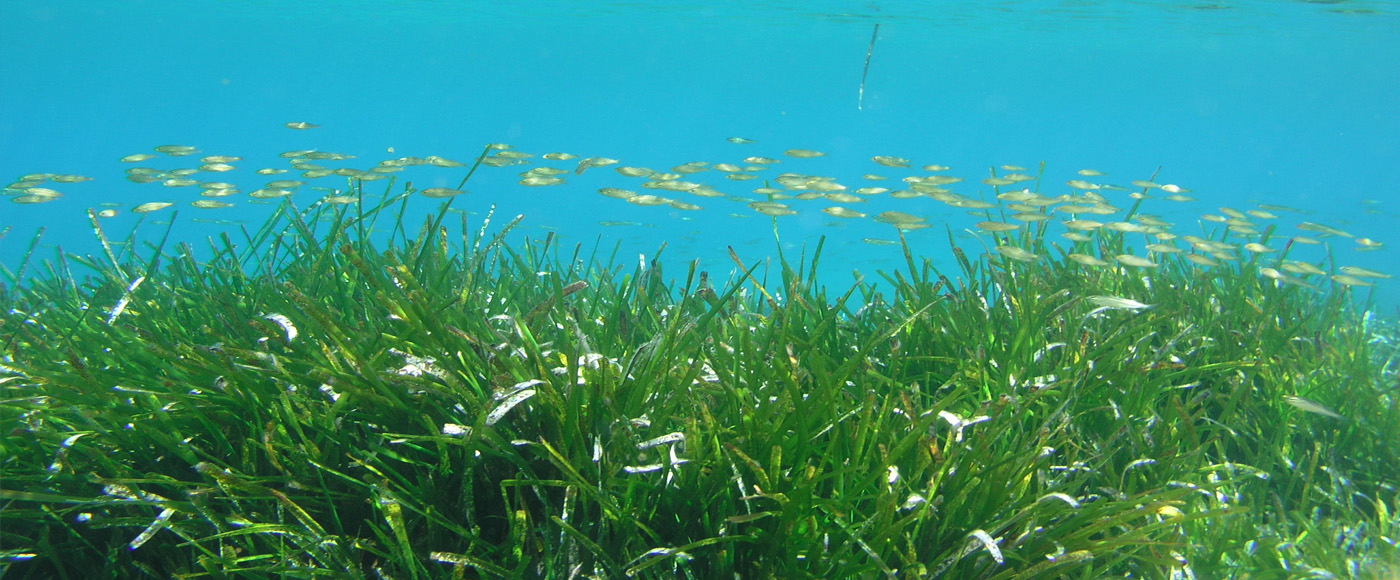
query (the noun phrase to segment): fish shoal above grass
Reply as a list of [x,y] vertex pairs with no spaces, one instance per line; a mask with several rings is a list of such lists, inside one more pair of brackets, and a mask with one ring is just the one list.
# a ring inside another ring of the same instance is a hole
[[[790,147],[764,151],[754,139],[731,137],[736,153],[712,160],[680,162],[666,174],[608,156],[552,152],[536,155],[503,143],[489,143],[473,161],[461,162],[439,155],[392,157],[367,164],[357,162],[357,156],[318,149],[291,149],[278,154],[288,166],[257,169],[257,176],[300,171],[300,178],[258,183],[242,179],[237,164],[257,153],[205,155],[192,166],[179,160],[200,152],[195,145],[158,145],[152,153],[134,153],[119,158],[123,164],[144,164],[125,171],[128,182],[162,184],[173,191],[122,206],[137,214],[158,211],[178,202],[213,210],[236,206],[240,195],[256,200],[304,197],[300,190],[309,185],[332,193],[318,198],[322,204],[343,205],[363,196],[334,193],[359,191],[363,185],[409,169],[440,172],[427,179],[452,183],[451,171],[468,175],[477,170],[526,165],[517,184],[527,187],[569,187],[562,175],[615,165],[615,178],[639,180],[642,188],[673,192],[678,195],[637,194],[618,180],[595,190],[649,211],[741,214],[723,200],[741,201],[749,211],[771,218],[820,214],[858,221],[870,220],[908,232],[939,226],[1015,241],[991,247],[993,253],[1021,262],[1056,253],[1050,248],[1069,242],[1061,255],[1081,266],[1157,269],[1160,257],[1170,254],[1192,269],[1229,269],[1252,258],[1264,260],[1255,267],[1271,279],[1291,285],[1317,287],[1307,277],[1327,274],[1306,264],[1323,260],[1323,253],[1300,254],[1304,245],[1323,246],[1327,238],[1354,238],[1357,251],[1385,251],[1385,243],[1315,221],[1297,221],[1291,226],[1319,237],[1288,237],[1289,248],[1267,243],[1275,229],[1250,220],[1282,221],[1280,215],[1302,213],[1296,208],[1262,202],[1251,208],[1222,207],[1201,217],[1205,238],[1186,236],[1191,248],[1171,244],[1179,226],[1141,211],[1154,202],[1149,192],[1163,192],[1167,201],[1188,202],[1191,188],[1161,181],[1156,174],[1128,181],[1135,189],[1087,181],[1110,173],[1099,169],[1066,170],[1057,185],[1049,168],[1007,164],[988,167],[992,177],[970,181],[939,164],[916,165],[909,156],[882,154],[865,158],[895,175],[863,174],[857,178],[899,181],[908,189],[881,187],[848,188],[836,176],[820,174],[819,165],[835,156],[813,148]],[[18,178],[3,190],[12,203],[66,205],[76,196],[63,189],[91,187],[92,177],[68,173],[31,173]],[[1392,275],[1378,270],[1348,264],[1329,275],[1340,286],[1364,288]],[[1084,245],[1109,239],[1114,244],[1134,244],[1151,258],[1124,251],[1105,256]],[[809,172],[763,176],[763,169],[782,163],[781,157],[796,158]],[[441,185],[418,190],[423,197],[446,199],[462,194],[462,188]],[[927,219],[941,208],[967,212],[968,221]],[[856,211],[843,206],[820,205],[820,200],[842,204],[869,204],[870,210]],[[285,123],[288,128],[305,131],[319,126],[301,121]],[[687,197],[716,198],[719,204],[694,204]],[[188,195],[177,190],[196,186],[200,191]],[[189,195],[220,200],[202,201]]]

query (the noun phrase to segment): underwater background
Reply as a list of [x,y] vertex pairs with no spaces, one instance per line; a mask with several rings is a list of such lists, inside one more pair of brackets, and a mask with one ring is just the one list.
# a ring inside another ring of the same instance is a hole
[[[52,245],[83,255],[97,248],[84,209],[158,201],[180,203],[172,239],[197,242],[214,232],[259,224],[272,207],[239,196],[228,209],[189,209],[196,193],[125,181],[118,158],[167,143],[189,144],[203,153],[243,156],[240,169],[216,177],[252,191],[263,180],[251,168],[285,163],[279,152],[311,148],[351,154],[366,163],[402,156],[438,155],[470,163],[487,143],[506,143],[527,152],[566,151],[659,170],[690,161],[720,162],[804,147],[828,154],[816,159],[786,159],[776,170],[832,176],[856,188],[863,173],[891,172],[870,162],[871,155],[905,156],[916,166],[939,163],[965,179],[954,191],[990,199],[991,188],[977,183],[991,168],[1010,163],[1034,172],[1042,161],[1053,186],[1083,167],[1103,171],[1105,184],[1151,179],[1188,188],[1198,201],[1180,205],[1153,199],[1143,210],[1174,222],[1176,233],[1197,233],[1199,216],[1222,206],[1284,205],[1303,211],[1278,224],[1280,236],[1307,235],[1293,227],[1300,220],[1323,223],[1387,245],[1360,253],[1349,238],[1327,238],[1339,263],[1394,273],[1395,173],[1400,166],[1400,4],[1378,1],[1062,2],[410,2],[4,1],[0,1],[0,174],[77,173],[95,180],[57,188],[64,196],[53,203],[0,205],[1,261],[13,269],[37,228],[47,228],[36,257],[53,257]],[[866,238],[897,240],[892,227],[871,220],[840,220],[811,209],[778,220],[778,245],[769,219],[723,198],[700,199],[701,211],[636,206],[596,194],[599,187],[636,187],[605,167],[552,187],[521,187],[510,167],[480,170],[453,207],[483,215],[495,204],[499,223],[524,213],[520,234],[610,250],[618,242],[623,263],[666,245],[663,262],[681,264],[695,258],[716,275],[730,271],[729,245],[746,260],[807,248],[824,235],[823,283],[845,287],[854,268],[867,277],[903,263],[900,247],[863,243]],[[933,227],[905,233],[912,249],[950,267],[948,232],[967,248],[975,218],[928,199],[871,199],[860,211],[899,210],[927,218]],[[420,188],[457,186],[462,169],[402,176]],[[745,194],[762,181],[724,183],[712,171],[707,182],[727,194]],[[103,223],[109,232],[125,232],[138,216],[125,211]],[[1380,279],[1374,291],[1380,305],[1396,305],[1394,285]],[[1289,257],[1316,262],[1326,251],[1307,248]],[[322,194],[301,193],[291,199],[303,209]],[[291,120],[321,125],[310,131],[289,131]],[[316,181],[343,189],[343,177]],[[424,215],[441,201],[421,199]]]
[[1169,2],[52,2],[0,0],[0,285],[0,577],[355,578],[993,578],[1396,578],[1400,567],[1400,323],[1394,177],[1400,150],[1400,3],[1340,1]]

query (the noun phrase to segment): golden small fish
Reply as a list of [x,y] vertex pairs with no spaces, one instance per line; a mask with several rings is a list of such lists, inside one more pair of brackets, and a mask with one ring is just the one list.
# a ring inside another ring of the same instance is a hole
[[708,162],[697,161],[695,162],[690,162],[679,165],[672,168],[674,172],[686,175],[702,172],[708,170]]
[[22,195],[11,198],[12,203],[25,204],[34,204],[51,202],[59,199],[59,196],[34,195],[31,194],[27,195]]
[[597,191],[603,195],[609,197],[626,200],[637,195],[635,192],[618,188],[602,188]]
[[426,188],[418,193],[429,198],[445,198],[452,197],[466,192],[461,190],[442,187]]
[[1128,254],[1116,255],[1115,260],[1126,266],[1142,268],[1155,268],[1159,266],[1156,263],[1141,257]]
[[1369,238],[1363,238],[1356,238],[1355,241],[1358,246],[1356,249],[1359,251],[1370,251],[1379,249],[1384,245],[1380,242],[1377,242]]
[[1316,287],[1302,279],[1282,273],[1275,269],[1267,267],[1261,267],[1259,270],[1260,274],[1266,277],[1277,281],[1283,284],[1293,285],[1311,289],[1318,290]]
[[233,207],[233,204],[214,200],[203,199],[190,202],[193,207],[204,209],[216,209]]
[[1020,225],[994,221],[984,221],[976,224],[977,229],[988,232],[1007,232],[1016,230],[1020,228]]
[[1063,225],[1068,228],[1076,230],[1085,231],[1096,229],[1103,227],[1104,223],[1091,220],[1070,220],[1063,222]]
[[1285,261],[1279,266],[1283,270],[1297,274],[1314,275],[1326,275],[1326,272],[1314,265],[1306,262],[1290,261]]
[[618,163],[618,160],[599,157],[589,157],[581,160],[578,164],[575,170],[575,174],[581,174],[589,168],[600,167]]
[[154,148],[155,151],[173,156],[186,156],[197,152],[196,148],[191,146],[177,145],[162,145]]
[[824,195],[825,199],[838,203],[857,203],[866,201],[862,198],[855,195],[844,193],[830,193]]
[[429,164],[438,167],[451,168],[460,167],[464,167],[467,165],[461,162],[436,156],[430,156],[426,158]]
[[890,224],[895,224],[916,223],[925,221],[924,219],[907,213],[895,211],[887,211],[876,215],[874,219],[880,222]]
[[962,178],[942,175],[936,175],[923,178],[919,180],[919,183],[926,185],[936,186],[943,185],[948,185],[962,181]]
[[632,204],[643,206],[648,206],[665,205],[670,203],[674,200],[668,198],[647,194],[631,196],[625,200]]
[[1101,259],[1088,255],[1077,253],[1072,253],[1067,256],[1070,260],[1085,266],[1100,267],[1109,266],[1110,263]]
[[519,182],[522,185],[534,187],[557,185],[561,185],[565,183],[564,179],[557,177],[553,177],[535,174],[521,179]]
[[1343,274],[1360,278],[1391,278],[1390,275],[1360,267],[1350,266],[1342,266],[1337,270]]
[[1010,259],[1023,262],[1030,262],[1036,260],[1039,256],[1021,248],[1015,246],[1005,245],[1001,245],[994,248],[994,250],[1003,256]]
[[166,202],[147,202],[134,207],[131,211],[134,213],[148,213],[164,209],[173,205],[172,203]]
[[1191,253],[1193,254],[1186,254],[1184,258],[1198,265],[1210,267],[1219,265],[1219,262],[1205,255],[1197,254]]
[[750,202],[749,207],[762,214],[774,217],[790,215],[794,215],[798,213],[785,204],[773,202]]
[[866,214],[838,206],[823,208],[822,212],[835,217],[846,218],[861,218],[866,216]]
[[1373,284],[1357,277],[1343,274],[1344,275],[1335,275],[1331,276],[1331,279],[1336,282],[1345,286],[1349,286],[1366,287],[1373,286]]
[[1344,231],[1321,224],[1306,221],[1298,223],[1296,227],[1302,230],[1316,232],[1325,235],[1331,235],[1351,238],[1353,235]]

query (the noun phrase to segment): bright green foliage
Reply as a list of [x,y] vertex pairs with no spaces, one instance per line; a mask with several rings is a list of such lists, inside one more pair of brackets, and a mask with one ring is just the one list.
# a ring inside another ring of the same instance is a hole
[[[1063,257],[1071,251],[1121,255],[1124,235],[1103,231],[1076,251],[1046,246],[1032,229],[1000,240],[1051,258],[1021,263],[991,253],[943,274],[907,250],[908,269],[832,295],[813,278],[821,249],[794,264],[745,264],[731,280],[714,286],[692,267],[677,279],[663,275],[660,258],[629,272],[583,248],[560,248],[550,239],[509,246],[504,235],[451,223],[446,205],[410,238],[401,219],[403,193],[374,206],[321,206],[301,214],[290,205],[240,243],[218,238],[198,262],[191,247],[62,259],[0,288],[0,430],[4,437],[0,553],[14,578],[473,578],[477,577],[896,578],[1166,578],[1188,565],[1198,577],[1285,578],[1320,568],[1341,576],[1379,577],[1396,572],[1400,468],[1395,328],[1357,311],[1345,290],[1322,293],[1216,268],[1209,276],[1167,254],[1156,271],[1085,268]],[[1292,394],[1335,408],[1343,420],[1305,412],[1284,402]],[[1089,296],[1117,296],[1152,305],[1140,310],[1099,308]]]

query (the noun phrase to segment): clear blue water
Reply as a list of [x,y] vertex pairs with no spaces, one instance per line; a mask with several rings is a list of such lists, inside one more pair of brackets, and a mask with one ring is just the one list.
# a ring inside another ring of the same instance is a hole
[[[196,241],[227,226],[192,222],[191,217],[259,222],[273,207],[234,197],[235,208],[203,211],[186,206],[197,191],[127,183],[119,158],[163,144],[194,144],[206,155],[242,155],[238,171],[211,177],[252,191],[269,179],[252,173],[258,167],[286,165],[279,152],[311,148],[355,154],[362,169],[386,157],[438,155],[469,162],[491,141],[532,153],[562,151],[662,170],[688,161],[730,162],[798,147],[826,151],[824,159],[785,159],[777,170],[832,176],[852,187],[866,186],[861,174],[908,175],[870,162],[871,155],[908,156],[916,165],[941,164],[968,180],[951,188],[964,195],[990,197],[990,187],[977,183],[993,165],[1047,166],[1046,194],[1069,193],[1063,182],[1085,167],[1107,172],[1106,184],[1150,178],[1192,189],[1196,204],[1152,200],[1144,209],[1177,222],[1176,233],[1199,233],[1198,216],[1224,206],[1250,210],[1258,202],[1291,206],[1308,212],[1278,220],[1281,235],[1298,235],[1298,220],[1322,222],[1386,244],[1381,251],[1359,252],[1348,238],[1328,238],[1337,262],[1399,274],[1395,173],[1400,162],[1400,3],[1336,1],[1102,2],[561,2],[287,2],[0,0],[0,177],[42,172],[88,174],[95,181],[55,186],[65,197],[49,204],[23,205],[0,201],[0,228],[13,226],[0,245],[0,260],[13,268],[35,229],[45,227],[44,243],[83,253],[95,251],[85,209],[103,203],[179,202],[175,239]],[[665,243],[669,276],[693,258],[716,274],[729,272],[728,245],[748,262],[775,254],[772,222],[736,202],[672,195],[706,207],[698,212],[635,206],[596,194],[598,187],[638,187],[639,181],[597,168],[558,187],[528,188],[515,184],[522,167],[481,170],[453,205],[479,215],[495,203],[498,216],[526,215],[522,234],[537,238],[552,230],[565,243],[620,243],[627,263]],[[794,253],[826,234],[825,282],[844,288],[854,268],[869,276],[901,265],[899,247],[864,244],[862,238],[892,238],[892,228],[866,220],[839,220],[820,213],[821,202],[808,202],[799,215],[778,219],[782,247]],[[977,244],[964,229],[981,220],[932,200],[872,199],[861,211],[898,210],[926,216],[935,227],[908,233],[912,247],[951,269],[945,222],[965,246]],[[456,186],[463,171],[422,168],[407,176],[419,187]],[[748,194],[760,181],[729,182],[709,171],[693,177],[732,194]],[[875,24],[880,24],[861,109],[856,108],[862,69]],[[1400,304],[1400,280],[1380,281],[1376,296],[1384,305]],[[126,211],[103,225],[122,234],[136,219]],[[193,166],[193,157],[137,164],[165,168]],[[1318,261],[1323,248],[1302,248],[1289,257]],[[311,131],[288,131],[288,120],[321,124]],[[304,208],[322,194],[299,192],[293,200]],[[427,214],[438,202],[423,198],[414,209]],[[648,224],[604,228],[603,220]],[[755,144],[731,145],[731,136],[752,138]]]

